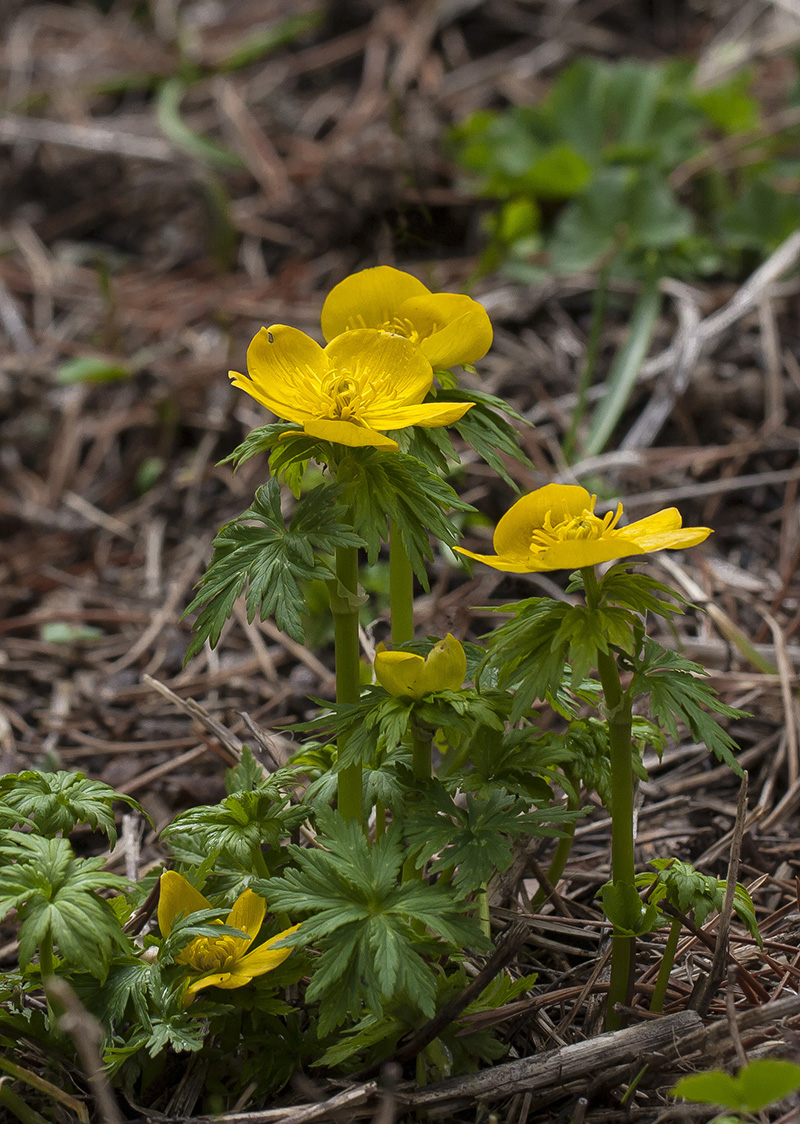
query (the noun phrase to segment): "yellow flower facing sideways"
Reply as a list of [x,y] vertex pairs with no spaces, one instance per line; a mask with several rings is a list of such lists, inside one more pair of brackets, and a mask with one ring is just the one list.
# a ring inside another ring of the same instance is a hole
[[624,527],[618,527],[623,505],[602,517],[594,514],[596,497],[580,486],[549,484],[525,496],[515,503],[498,523],[493,537],[494,555],[478,554],[456,546],[457,551],[501,571],[519,573],[582,568],[609,561],[666,549],[683,549],[702,542],[713,532],[707,527],[683,527],[680,513],[674,508],[668,508]]
[[374,668],[377,680],[392,696],[407,697],[418,700],[431,692],[460,689],[466,676],[466,656],[462,645],[451,633],[435,644],[426,657],[409,652],[388,650],[381,644],[377,647]]
[[409,339],[370,328],[351,331],[336,337],[324,349],[302,331],[283,324],[261,329],[251,342],[247,355],[248,377],[230,371],[230,380],[281,419],[299,424],[310,436],[348,446],[369,446],[397,451],[397,443],[382,432],[414,426],[437,427],[458,420],[473,404],[423,402],[433,382],[433,370],[429,361]]
[[[287,929],[254,949],[250,947],[260,931],[266,912],[265,900],[248,888],[237,899],[223,924],[242,931],[246,936],[223,935],[218,938],[197,936],[181,951],[176,960],[198,974],[184,992],[184,1005],[189,1006],[201,989],[211,986],[228,989],[241,987],[278,966],[291,954],[292,948],[274,948],[277,943],[298,929],[299,924]],[[177,872],[169,871],[161,875],[158,911],[158,923],[163,937],[167,937],[178,917],[213,908],[206,898]]]
[[377,266],[349,276],[333,288],[324,303],[321,320],[323,335],[328,342],[345,332],[366,328],[379,329],[408,339],[417,345],[434,368],[446,369],[456,365],[472,364],[486,354],[492,344],[493,334],[488,314],[479,303],[464,295],[449,293],[433,293],[413,275],[387,266]]

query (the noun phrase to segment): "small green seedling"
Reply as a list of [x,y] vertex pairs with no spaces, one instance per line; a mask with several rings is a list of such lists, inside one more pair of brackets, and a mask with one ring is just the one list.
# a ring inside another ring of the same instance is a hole
[[744,1066],[735,1077],[719,1069],[690,1075],[681,1079],[673,1089],[672,1094],[690,1101],[732,1109],[737,1116],[721,1115],[715,1118],[715,1124],[732,1124],[751,1119],[763,1109],[779,1104],[786,1097],[800,1089],[800,1065],[784,1059],[758,1059]]

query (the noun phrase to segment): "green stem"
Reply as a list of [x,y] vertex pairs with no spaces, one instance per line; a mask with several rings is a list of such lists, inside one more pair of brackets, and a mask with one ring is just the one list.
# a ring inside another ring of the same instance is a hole
[[55,975],[52,933],[48,930],[43,938],[39,947],[39,962],[41,979],[43,984]]
[[569,429],[564,439],[563,454],[566,461],[570,463],[576,447],[578,430],[586,412],[588,392],[594,377],[602,334],[608,295],[611,260],[600,271],[598,284],[593,296],[592,319],[586,349],[585,362],[580,374],[577,389],[577,398]]
[[662,1011],[682,925],[681,918],[673,918],[670,928],[656,982],[650,1004],[650,1011],[658,1013]]
[[[546,874],[547,881],[554,890],[560,880],[569,858],[573,843],[576,823],[574,821],[564,828],[566,834],[559,840]],[[550,892],[542,885],[531,900],[531,911],[537,913],[550,897]],[[577,811],[579,807],[579,800],[577,795],[567,797],[567,809]]]
[[[635,886],[634,831],[634,778],[632,764],[632,708],[630,695],[622,689],[617,665],[612,653],[597,650],[597,667],[604,694],[607,714],[611,773],[612,869],[612,882]],[[616,1003],[627,1003],[630,997],[634,967],[634,938],[619,934],[612,934],[612,960],[606,1026],[608,1030],[618,1029],[622,1019],[613,1011]],[[588,567],[581,570],[589,609],[596,610],[600,599],[600,590],[593,568]]]
[[390,520],[390,602],[392,643],[397,646],[412,640],[414,636],[413,601],[413,573],[405,546],[395,522]]
[[432,744],[430,738],[422,738],[412,724],[411,730],[412,734],[412,769],[414,780],[423,783],[429,781],[432,776]]
[[490,911],[488,893],[488,884],[485,883],[478,892],[478,917],[482,932],[487,938],[491,939],[491,928]]
[[[331,605],[334,622],[336,673],[336,702],[356,703],[360,696],[360,653],[358,627],[358,552],[356,547],[338,547],[335,556],[337,590],[331,592]],[[345,766],[338,775],[338,809],[345,818],[362,820],[362,770],[360,764]],[[341,757],[346,745],[346,738],[340,737],[337,749]]]

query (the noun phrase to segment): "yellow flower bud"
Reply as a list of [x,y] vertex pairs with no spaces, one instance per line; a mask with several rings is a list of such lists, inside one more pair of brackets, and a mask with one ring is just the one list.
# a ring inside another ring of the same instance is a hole
[[462,644],[449,632],[444,639],[436,643],[426,657],[403,651],[388,651],[381,643],[377,649],[374,667],[377,680],[392,696],[420,699],[425,695],[434,692],[459,689],[463,684],[466,674],[466,657]]

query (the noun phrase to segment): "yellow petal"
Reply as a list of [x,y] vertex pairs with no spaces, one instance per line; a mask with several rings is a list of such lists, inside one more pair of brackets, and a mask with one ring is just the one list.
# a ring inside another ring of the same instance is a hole
[[455,545],[453,549],[457,552],[489,566],[501,572],[523,573],[531,571],[530,560],[530,552],[526,551],[525,555],[520,554],[490,555],[476,553]]
[[630,543],[619,537],[613,537],[606,539],[586,540],[574,539],[555,543],[539,555],[532,555],[528,569],[533,572],[576,569],[631,556],[647,552],[635,543]]
[[247,974],[252,978],[272,970],[284,961],[293,952],[293,946],[276,948],[275,945],[300,928],[299,924],[281,932],[263,944],[245,954],[236,964],[234,972]]
[[665,549],[678,549],[696,545],[706,539],[713,529],[704,527],[683,528],[681,516],[676,508],[667,508],[619,530],[620,534],[638,544],[647,552]]
[[460,689],[466,676],[467,664],[463,645],[449,632],[445,638],[435,644],[425,659],[421,672],[417,680],[416,687],[420,697],[430,692],[447,690],[456,691]]
[[417,698],[421,696],[416,692],[416,684],[424,664],[424,657],[414,653],[388,650],[376,650],[374,665],[375,674],[378,681],[390,694],[396,697],[406,697]]
[[304,429],[310,436],[350,447],[372,447],[394,451],[399,448],[396,441],[372,429],[357,425],[353,422],[327,418],[320,418],[304,422]]
[[567,518],[577,516],[592,506],[592,497],[584,488],[571,485],[549,484],[532,492],[518,500],[499,521],[494,534],[493,544],[498,555],[513,558],[527,557],[533,531],[542,528],[549,513],[551,525],[555,525]]
[[321,316],[322,333],[327,342],[346,331],[359,328],[382,328],[394,319],[402,302],[411,297],[426,295],[429,291],[419,280],[410,274],[387,266],[378,266],[349,276],[333,288],[324,303]]
[[410,426],[433,427],[447,425],[459,420],[475,403],[448,403],[426,402],[418,405],[399,406],[390,411],[380,412],[378,410],[365,412],[370,424],[378,429],[402,429]]
[[492,345],[493,333],[488,313],[479,303],[464,295],[448,293],[440,293],[411,298],[403,302],[399,310],[399,319],[407,322],[419,338],[419,346],[434,368],[449,368],[456,365],[471,364],[484,356]]
[[226,987],[238,987],[250,982],[251,977],[241,977],[240,981],[233,984],[229,982],[233,977],[233,972],[224,972],[202,976],[190,984],[186,989],[183,996],[183,1007],[188,1007],[194,1000],[199,991],[209,986]]
[[[371,386],[374,397],[374,408],[377,413],[401,405],[422,402],[433,382],[433,371],[431,365],[418,348],[406,338],[371,329],[350,331],[335,338],[324,350],[331,369],[350,372],[355,382]],[[369,420],[365,410],[365,419]]]
[[266,913],[266,903],[263,898],[248,888],[238,897],[225,921],[226,924],[247,934],[247,939],[241,938],[236,938],[237,949],[242,953],[258,934]]
[[185,917],[196,912],[213,908],[208,900],[181,875],[174,871],[166,871],[161,875],[157,915],[160,931],[164,937],[168,937],[175,921],[180,914]]
[[289,326],[273,325],[268,329],[262,328],[253,339],[247,353],[249,379],[236,372],[229,372],[232,384],[244,390],[281,419],[301,423],[323,410],[322,381],[327,372],[327,364],[323,349],[305,333]]

